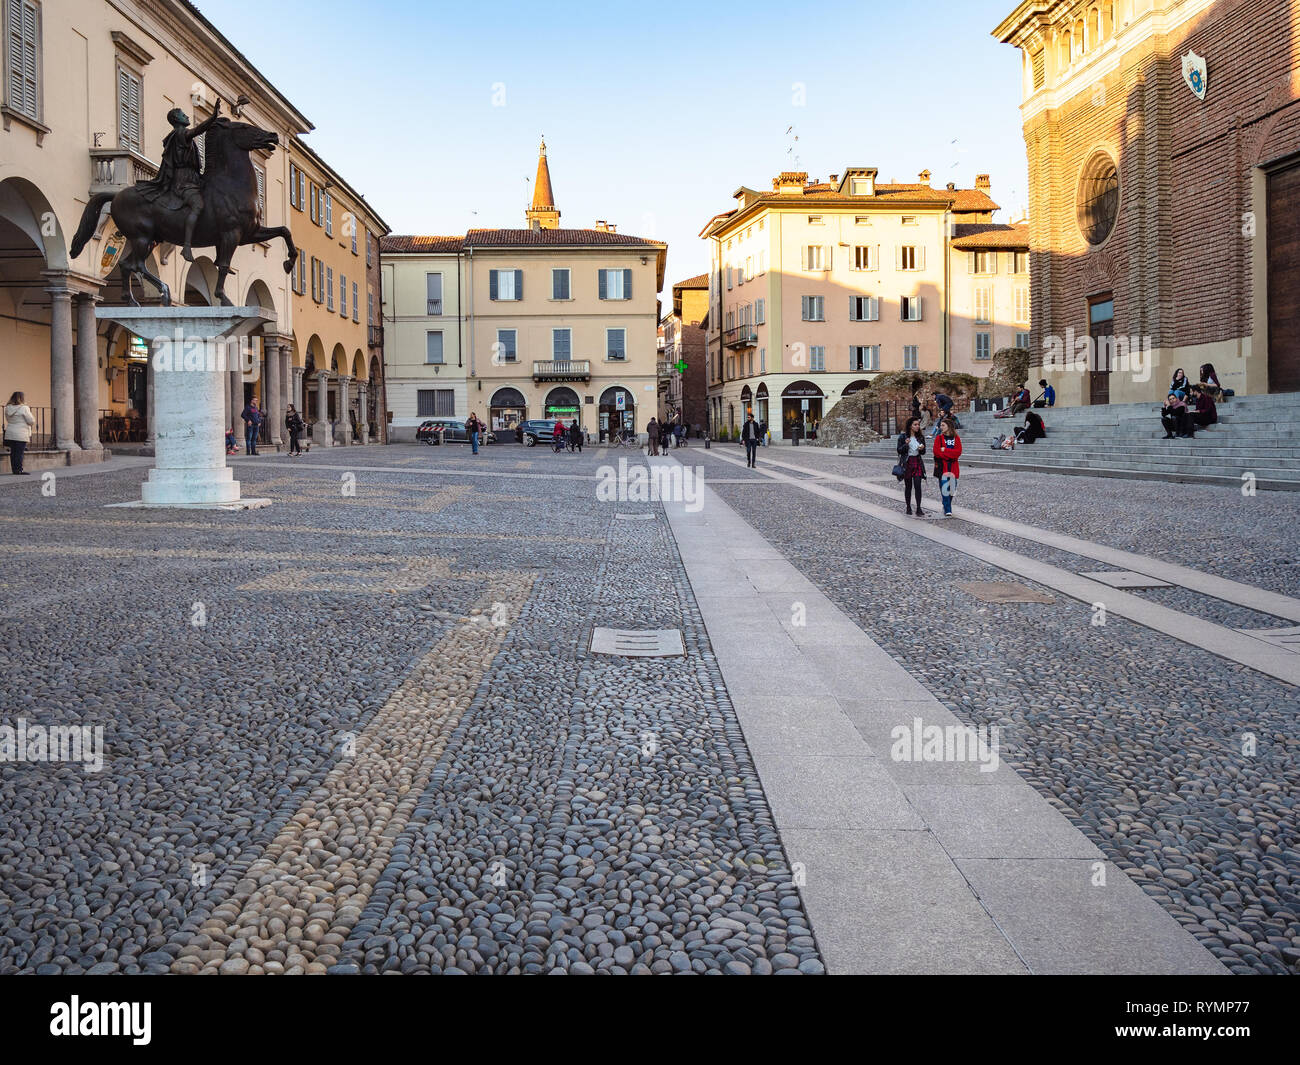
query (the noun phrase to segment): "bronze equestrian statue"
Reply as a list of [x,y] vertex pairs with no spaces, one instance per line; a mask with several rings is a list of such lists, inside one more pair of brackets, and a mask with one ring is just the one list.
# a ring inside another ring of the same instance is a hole
[[[147,279],[161,291],[163,305],[171,305],[171,294],[165,283],[147,269],[148,256],[159,243],[181,246],[183,257],[192,262],[192,246],[215,247],[218,278],[214,295],[224,307],[233,305],[224,290],[235,248],[282,238],[289,254],[283,265],[286,274],[292,271],[299,255],[288,228],[262,226],[255,171],[247,153],[276,146],[278,134],[221,116],[219,98],[211,117],[191,131],[188,118],[178,107],[167,115],[173,129],[166,139],[158,177],[115,193],[101,193],[90,198],[71,246],[72,258],[79,256],[95,231],[104,205],[111,201],[110,214],[128,244],[121,260],[124,298],[138,306],[131,285],[132,277]],[[205,135],[205,162],[201,174],[195,137]]]

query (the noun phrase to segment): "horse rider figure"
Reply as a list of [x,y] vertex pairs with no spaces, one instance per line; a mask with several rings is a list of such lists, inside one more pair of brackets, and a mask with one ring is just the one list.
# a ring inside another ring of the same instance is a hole
[[201,188],[201,161],[195,139],[204,134],[220,115],[221,102],[218,96],[212,117],[193,129],[189,128],[190,118],[179,108],[175,108],[166,115],[173,128],[164,140],[161,163],[157,177],[149,183],[146,198],[154,200],[164,197],[163,206],[172,210],[187,209],[182,256],[187,261],[194,262],[191,244],[194,229],[204,206]]

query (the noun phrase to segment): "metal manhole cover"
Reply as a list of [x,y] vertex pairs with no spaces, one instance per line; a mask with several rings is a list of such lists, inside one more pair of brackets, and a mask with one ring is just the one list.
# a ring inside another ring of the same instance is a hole
[[980,582],[960,582],[955,585],[983,602],[992,603],[1055,603],[1053,598],[1021,584],[1001,581],[984,581]]
[[1120,570],[1112,571],[1080,572],[1082,576],[1117,589],[1146,589],[1170,587],[1170,583],[1137,572]]
[[615,520],[653,520],[655,517],[655,513],[615,513]]
[[590,647],[591,653],[629,657],[650,657],[681,656],[685,654],[682,631],[677,629],[637,630],[626,630],[598,627],[593,630]]

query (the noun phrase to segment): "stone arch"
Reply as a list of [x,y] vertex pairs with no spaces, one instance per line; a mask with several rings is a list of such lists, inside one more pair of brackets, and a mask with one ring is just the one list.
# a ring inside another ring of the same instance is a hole
[[215,290],[218,271],[213,260],[207,256],[198,256],[185,273],[181,289],[183,303],[188,306],[212,306],[217,302],[213,294]]
[[362,351],[358,348],[353,354],[351,373],[355,380],[365,383],[368,379],[366,364]]
[[336,343],[332,351],[329,364],[329,368],[332,373],[343,375],[350,375],[349,362],[348,357],[345,349],[341,343]]
[[[274,296],[266,282],[260,278],[254,278],[248,286],[242,302],[242,306],[256,306],[275,311],[276,307]],[[274,331],[275,326],[272,324],[265,327],[268,331]]]
[[44,261],[45,268],[52,270],[65,270],[70,267],[67,244],[62,227],[54,210],[40,188],[24,178],[14,176],[0,181],[0,219],[22,233],[34,245]]

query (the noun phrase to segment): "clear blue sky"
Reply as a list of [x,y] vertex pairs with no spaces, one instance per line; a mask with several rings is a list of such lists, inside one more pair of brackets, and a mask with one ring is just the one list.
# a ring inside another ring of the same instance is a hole
[[[1021,129],[1019,52],[992,39],[990,30],[1016,6],[1014,0],[941,0],[929,4],[853,2],[810,5],[685,3],[423,3],[410,0],[199,0],[200,9],[317,127],[309,142],[375,207],[396,233],[452,234],[474,226],[521,226],[534,175],[538,137],[545,133],[561,225],[581,228],[607,218],[624,231],[668,241],[668,283],[707,270],[707,248],[697,235],[709,216],[732,207],[731,192],[742,184],[765,189],[782,169],[800,169],[822,178],[849,165],[876,165],[883,180],[911,181],[927,167],[936,185],[972,186],[976,172],[989,172],[1003,221],[1026,206],[1027,170]],[[794,101],[794,83],[806,86],[803,106]]]

